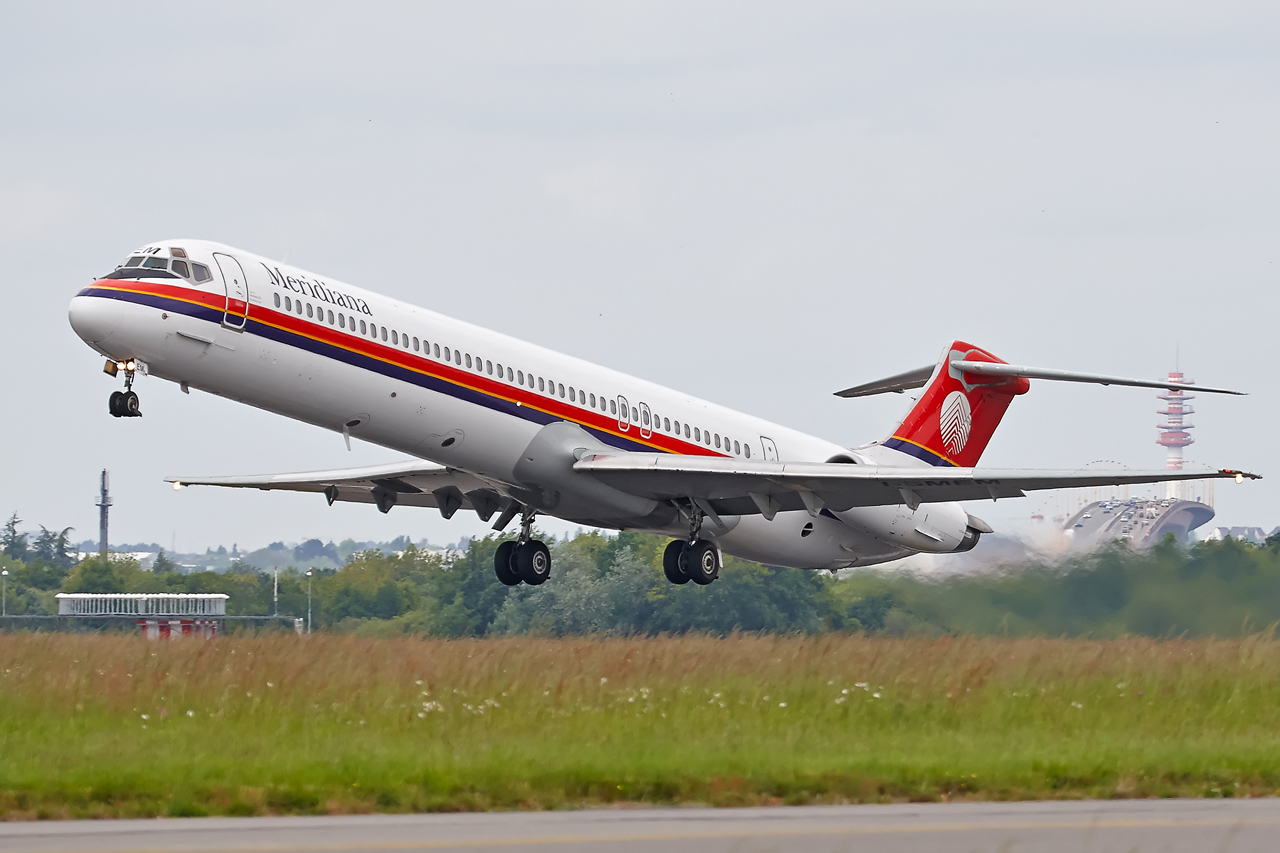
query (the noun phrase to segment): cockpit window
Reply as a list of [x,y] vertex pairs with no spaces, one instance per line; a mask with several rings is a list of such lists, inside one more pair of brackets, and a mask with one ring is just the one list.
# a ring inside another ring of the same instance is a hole
[[187,253],[186,255],[185,249],[177,247],[170,247],[170,254],[175,258],[187,258]]
[[200,263],[193,263],[194,279],[197,283],[202,283],[211,280],[212,276],[209,267]]
[[126,260],[126,262],[122,265],[125,267],[136,267],[142,263],[143,259],[141,256],[132,256]]
[[190,274],[188,265],[186,261],[176,259],[172,261],[171,267],[173,271],[185,278],[189,278]]
[[147,257],[143,264],[144,268],[159,269],[166,269],[168,266],[168,260],[163,257]]

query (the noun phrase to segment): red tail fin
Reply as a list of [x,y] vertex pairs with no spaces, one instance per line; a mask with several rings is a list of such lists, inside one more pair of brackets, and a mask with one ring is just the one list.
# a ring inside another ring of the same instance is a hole
[[958,360],[1004,363],[1002,359],[962,341],[953,341],[944,352],[916,405],[883,444],[938,466],[974,467],[1015,395],[1024,394],[1029,388],[1028,379],[966,375],[949,364]]

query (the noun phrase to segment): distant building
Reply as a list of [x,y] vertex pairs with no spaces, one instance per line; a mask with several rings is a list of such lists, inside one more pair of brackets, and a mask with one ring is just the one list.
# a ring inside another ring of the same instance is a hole
[[[1207,541],[1220,541],[1227,538],[1231,538],[1250,542],[1254,544],[1260,544],[1264,543],[1269,534],[1260,527],[1241,527],[1215,527],[1203,538]],[[1278,526],[1271,534],[1280,531]]]

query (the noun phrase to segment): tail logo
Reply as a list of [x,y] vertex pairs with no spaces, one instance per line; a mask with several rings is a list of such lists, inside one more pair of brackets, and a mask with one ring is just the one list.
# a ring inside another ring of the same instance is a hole
[[946,398],[939,413],[940,436],[949,454],[954,455],[958,453],[966,446],[972,425],[972,418],[970,405],[965,394],[958,390],[950,393]]

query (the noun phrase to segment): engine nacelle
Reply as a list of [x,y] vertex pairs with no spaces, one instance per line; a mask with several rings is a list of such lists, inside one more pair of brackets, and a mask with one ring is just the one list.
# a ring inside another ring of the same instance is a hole
[[857,507],[835,513],[842,521],[881,540],[916,551],[931,553],[950,553],[970,550],[976,546],[981,529],[974,526],[969,515],[959,504],[950,503],[921,504],[915,511],[904,505],[867,507]]

